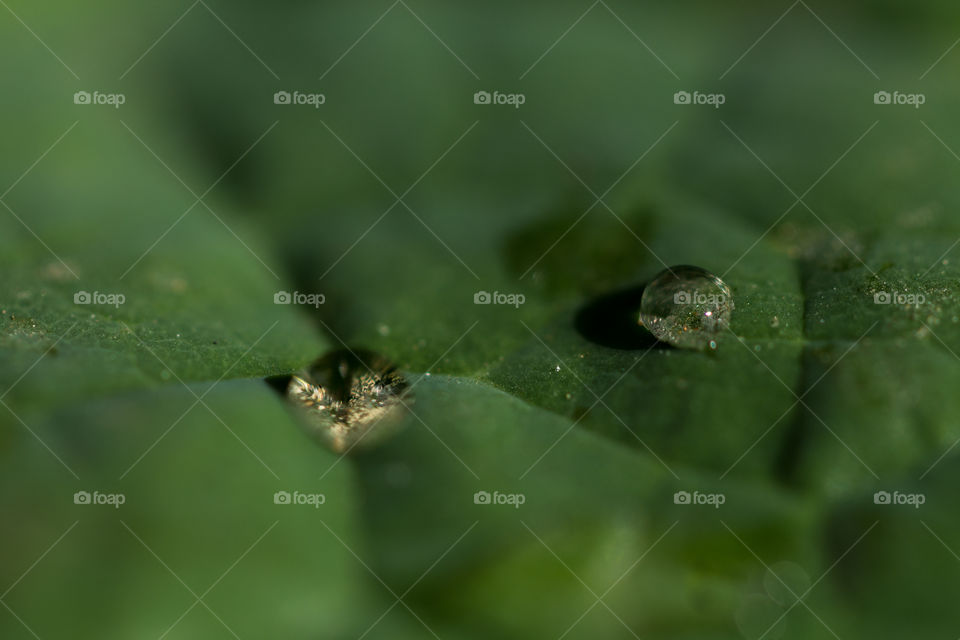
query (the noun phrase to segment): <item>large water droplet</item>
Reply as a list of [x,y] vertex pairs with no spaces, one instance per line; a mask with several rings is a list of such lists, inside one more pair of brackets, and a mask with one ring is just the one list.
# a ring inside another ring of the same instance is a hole
[[734,306],[730,289],[719,277],[699,267],[680,265],[663,270],[645,287],[641,300],[639,320],[657,339],[681,348],[700,349],[715,349],[719,335],[728,327]]
[[370,447],[398,429],[406,413],[406,406],[412,399],[409,394],[407,382],[389,361],[375,353],[363,350],[338,350],[318,359],[304,371],[291,377],[286,392],[288,400],[293,404],[310,434],[337,453]]

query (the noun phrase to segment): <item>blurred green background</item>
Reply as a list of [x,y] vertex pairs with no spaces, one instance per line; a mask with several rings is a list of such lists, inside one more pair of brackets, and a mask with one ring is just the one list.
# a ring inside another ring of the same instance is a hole
[[[949,2],[596,2],[267,2],[204,0],[160,4],[1,0],[3,152],[0,156],[0,514],[0,638],[895,638],[960,636],[960,518],[955,509],[960,431],[959,217],[960,8]],[[324,352],[345,346],[369,348],[395,361],[416,386],[407,429],[380,448],[342,458],[312,443],[264,378],[292,373]],[[654,345],[632,322],[638,289],[666,265],[695,264],[721,275],[734,291],[733,332],[713,355]],[[524,295],[521,306],[473,304],[480,291]],[[320,306],[274,304],[278,291],[324,295]],[[324,495],[323,505],[276,504],[277,492]],[[521,506],[475,503],[476,492],[523,495]],[[676,492],[724,496],[720,507],[677,503]],[[920,304],[874,304],[884,292],[923,297]],[[484,104],[478,93],[522,95],[522,104]],[[722,96],[722,104],[684,104],[678,94]],[[122,497],[123,505],[85,504],[82,494]],[[895,104],[899,96],[922,96],[922,105]]]

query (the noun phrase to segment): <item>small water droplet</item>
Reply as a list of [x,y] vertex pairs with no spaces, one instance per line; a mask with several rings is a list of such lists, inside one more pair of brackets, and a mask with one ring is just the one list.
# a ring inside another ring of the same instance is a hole
[[377,354],[363,350],[338,350],[318,359],[304,371],[291,377],[286,392],[287,398],[296,408],[311,435],[335,452],[340,453],[356,448],[366,448],[377,443],[400,426],[406,413],[406,406],[413,399],[408,395],[408,383],[390,362]]
[[730,289],[719,277],[699,267],[680,265],[662,271],[645,287],[641,301],[639,321],[658,339],[678,347],[694,349],[716,348],[716,338],[729,324],[734,306]]

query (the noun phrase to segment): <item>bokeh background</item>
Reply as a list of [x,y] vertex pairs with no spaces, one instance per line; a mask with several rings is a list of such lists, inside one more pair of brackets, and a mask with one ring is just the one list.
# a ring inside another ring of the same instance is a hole
[[[959,636],[960,524],[956,510],[960,330],[956,244],[960,237],[959,8],[953,3],[691,2],[267,2],[206,0],[160,3],[1,0],[2,150],[0,154],[0,536],[0,638],[894,638]],[[341,457],[310,441],[266,378],[294,373],[319,355],[346,346],[374,350],[396,363],[415,387],[406,430],[377,449]],[[655,273],[672,264],[696,264],[722,276],[735,292],[734,324],[714,355],[656,345],[635,323],[639,292]],[[473,304],[478,292],[521,294],[522,305]],[[274,304],[281,292],[323,295],[323,305]],[[277,504],[277,492],[323,495],[323,505]],[[523,505],[477,504],[477,491],[522,497]],[[722,505],[684,504],[678,495],[722,496]],[[522,104],[484,104],[477,92],[505,95]],[[82,494],[121,497],[121,504],[83,504]],[[322,96],[322,104],[294,104],[297,95]]]

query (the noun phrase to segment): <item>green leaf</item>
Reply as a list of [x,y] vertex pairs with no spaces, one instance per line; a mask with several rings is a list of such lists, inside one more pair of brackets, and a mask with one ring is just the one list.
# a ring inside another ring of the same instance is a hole
[[[3,470],[2,637],[451,637],[789,638],[947,636],[959,574],[955,487],[960,337],[956,245],[960,132],[951,109],[959,93],[950,80],[956,8],[947,2],[862,8],[593,5],[454,7],[432,2],[375,7],[202,2],[187,8],[12,3],[0,30],[9,97],[0,106],[6,142],[0,165],[0,453]],[[332,348],[371,348],[396,362],[413,384],[403,432],[379,448],[341,458],[313,444],[264,379],[289,375]],[[720,275],[732,288],[736,311],[716,353],[684,352],[656,342],[636,323],[643,287],[661,268],[693,263]],[[75,91],[124,93],[122,107],[73,104]],[[522,107],[473,104],[476,91],[525,94]],[[724,94],[721,107],[674,104],[677,90]],[[922,107],[873,104],[881,90],[924,94]],[[276,91],[325,94],[321,107],[274,104]],[[75,504],[76,492],[123,495],[122,506]],[[275,492],[325,496],[322,506],[275,504]],[[322,305],[276,304],[280,292],[323,295]],[[475,303],[481,292],[507,294],[516,305]],[[682,504],[684,492],[716,504]]]

